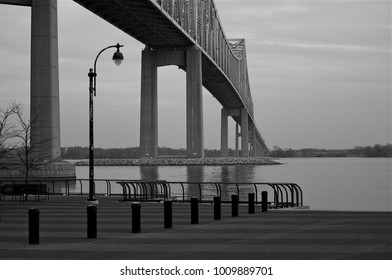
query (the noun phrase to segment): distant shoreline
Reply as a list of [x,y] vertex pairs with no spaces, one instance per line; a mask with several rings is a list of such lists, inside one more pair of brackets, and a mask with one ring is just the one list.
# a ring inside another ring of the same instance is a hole
[[[98,159],[94,160],[94,165],[97,166],[204,166],[237,165],[277,165],[282,164],[270,158],[236,158],[232,157],[224,158],[219,158],[161,158],[155,159],[151,158],[137,159]],[[76,162],[76,166],[89,166],[89,160],[84,160],[82,161]]]

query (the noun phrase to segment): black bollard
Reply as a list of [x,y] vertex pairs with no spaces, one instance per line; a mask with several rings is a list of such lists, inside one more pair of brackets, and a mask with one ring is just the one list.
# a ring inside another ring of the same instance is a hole
[[97,238],[97,207],[94,205],[88,205],[87,208],[87,237],[88,239],[92,239]]
[[140,233],[141,231],[141,206],[140,202],[135,202],[133,203],[132,204],[132,233]]
[[254,214],[255,212],[255,194],[253,193],[248,193],[248,213],[250,214]]
[[191,224],[198,224],[199,220],[198,205],[198,197],[192,197],[191,200]]
[[220,220],[221,218],[221,197],[219,196],[215,196],[214,199],[214,220]]
[[29,244],[39,244],[39,217],[40,213],[39,209],[30,208],[28,212],[29,220]]
[[164,201],[164,228],[172,228],[172,201]]
[[237,217],[238,215],[238,211],[239,199],[238,195],[233,195],[231,196],[232,200],[232,217]]
[[261,206],[262,212],[267,212],[268,210],[268,193],[267,191],[263,191],[262,194],[262,204]]

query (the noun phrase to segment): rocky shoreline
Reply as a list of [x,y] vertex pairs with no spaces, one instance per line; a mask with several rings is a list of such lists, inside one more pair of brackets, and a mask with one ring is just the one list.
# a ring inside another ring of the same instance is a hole
[[[238,158],[230,157],[228,158],[164,158],[152,159],[154,158],[134,159],[100,159],[94,160],[94,165],[97,166],[209,166],[232,165],[276,165],[282,163],[275,161],[270,158]],[[77,166],[88,166],[90,161],[81,161],[76,163]]]

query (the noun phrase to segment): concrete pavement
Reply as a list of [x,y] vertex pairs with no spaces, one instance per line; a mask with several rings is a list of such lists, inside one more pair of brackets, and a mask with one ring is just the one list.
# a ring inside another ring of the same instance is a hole
[[[118,197],[100,197],[97,214],[98,218],[97,239],[87,239],[87,230],[86,197],[72,196],[64,196],[38,201],[30,199],[24,204],[8,199],[1,202],[0,239],[0,259],[53,259],[57,260],[106,259],[174,260],[235,259],[303,260],[312,259],[334,260],[339,259],[392,259],[392,212],[346,212],[299,210],[271,210],[266,213],[260,212],[260,206],[256,206],[256,214],[247,214],[247,205],[240,205],[239,217],[231,217],[231,205],[222,205],[222,220],[213,221],[213,204],[199,204],[199,224],[192,225],[190,217],[190,204],[173,203],[173,229],[163,229],[163,203],[141,203],[141,233],[132,233],[131,202],[118,202]],[[28,245],[28,211],[32,207],[40,210],[40,245]]]

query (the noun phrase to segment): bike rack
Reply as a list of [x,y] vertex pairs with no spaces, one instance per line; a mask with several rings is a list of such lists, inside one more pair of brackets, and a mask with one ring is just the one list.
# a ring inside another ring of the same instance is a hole
[[[191,198],[187,192],[193,188],[197,188],[196,190],[199,196],[199,203],[212,203],[214,194],[219,197],[223,198],[223,190],[225,190],[225,195],[236,194],[243,197],[249,193],[249,188],[253,189],[255,196],[255,203],[260,204],[261,189],[269,188],[272,193],[272,197],[270,203],[270,207],[277,208],[299,207],[303,206],[303,193],[302,189],[298,184],[290,182],[198,182],[176,181],[154,180],[95,179],[93,184],[102,183],[106,183],[106,191],[103,193],[97,193],[97,195],[113,196],[118,195],[122,196],[122,201],[156,201],[172,199],[179,197],[180,199],[175,201],[184,203],[189,202]],[[79,195],[87,195],[88,193],[83,190],[83,182],[89,182],[88,179],[38,179],[28,181],[31,183],[37,182],[42,183],[52,183],[52,194]],[[17,184],[18,180],[10,179],[4,180],[0,180],[0,195],[3,186],[8,183]],[[112,190],[114,182],[122,188],[122,193],[113,193]],[[77,186],[77,181],[80,186],[80,192],[71,193],[70,184]],[[64,193],[56,192],[56,185],[61,183],[64,189]],[[222,200],[222,204],[230,202],[228,198],[227,202]],[[211,191],[211,187],[215,188],[215,191]],[[209,192],[207,194],[207,188],[209,188]],[[5,195],[1,198],[5,200]]]

